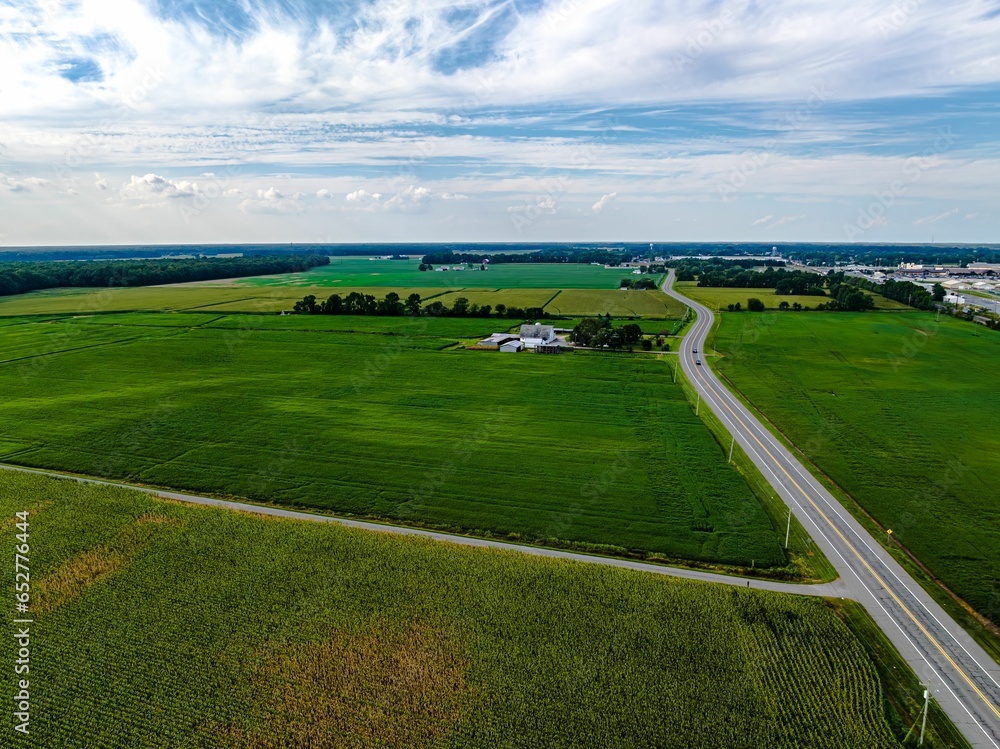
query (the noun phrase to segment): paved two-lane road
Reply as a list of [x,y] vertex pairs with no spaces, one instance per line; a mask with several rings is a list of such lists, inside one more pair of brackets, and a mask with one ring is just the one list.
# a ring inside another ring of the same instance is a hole
[[679,356],[683,370],[704,401],[728,429],[841,574],[846,595],[862,603],[930,690],[935,698],[975,748],[1000,749],[1000,669],[990,656],[954,621],[744,405],[721,382],[702,355],[715,318],[710,309],[672,290],[674,275],[671,270],[663,291],[693,308],[698,317],[680,347]]

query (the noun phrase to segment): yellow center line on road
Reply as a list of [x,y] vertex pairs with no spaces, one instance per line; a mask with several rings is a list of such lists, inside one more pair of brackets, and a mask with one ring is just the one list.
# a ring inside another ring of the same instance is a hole
[[1000,710],[979,688],[963,668],[959,666],[947,652],[939,641],[928,631],[911,610],[894,592],[820,507],[784,467],[778,459],[729,405],[723,397],[719,396],[711,386],[708,377],[697,370],[693,370],[706,389],[710,391],[747,433],[771,459],[774,464],[792,483],[801,494],[813,507],[847,546],[873,577],[901,608],[948,662],[963,678],[972,689],[1000,720]]

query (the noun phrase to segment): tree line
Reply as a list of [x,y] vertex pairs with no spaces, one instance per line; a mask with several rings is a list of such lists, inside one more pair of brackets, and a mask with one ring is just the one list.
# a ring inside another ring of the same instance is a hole
[[824,279],[816,274],[811,272],[770,267],[761,272],[738,268],[703,272],[698,278],[698,287],[761,288],[773,288],[778,294],[815,296],[825,296]]
[[333,294],[323,301],[318,301],[315,295],[308,295],[294,305],[293,314],[326,315],[398,316],[472,317],[487,318],[493,316],[500,318],[538,320],[552,317],[544,309],[535,307],[530,308],[510,307],[503,304],[492,305],[480,305],[463,297],[455,299],[450,308],[438,299],[426,304],[418,293],[412,293],[405,299],[395,292],[389,292],[381,299],[359,292],[351,292],[344,297],[338,294]]
[[448,250],[425,254],[422,259],[424,265],[480,264],[487,259],[490,264],[561,263],[577,263],[584,264],[595,263],[616,266],[632,259],[633,253],[625,250],[560,248],[539,250],[525,253],[496,253],[492,254],[482,253],[456,252]]
[[846,276],[843,272],[835,273],[831,272],[828,277],[832,283],[847,283],[862,289],[878,293],[887,298],[921,310],[933,310],[937,302],[943,301],[944,295],[944,290],[938,283],[933,291],[927,291],[924,287],[909,281],[900,281],[889,279],[879,284],[868,279]]
[[620,284],[620,288],[630,290],[655,290],[657,287],[657,283],[653,278],[645,277],[646,278],[635,279],[635,280],[626,278],[621,280]]
[[330,263],[326,256],[306,256],[172,259],[153,260],[72,261],[60,262],[0,262],[0,295],[11,295],[52,288],[67,287],[131,287],[299,272]]
[[[631,323],[618,327],[612,326],[612,318],[610,314],[594,318],[584,318],[573,330],[569,339],[578,345],[597,349],[618,350],[633,350],[634,345],[640,342],[647,343],[643,336],[641,328],[638,324]],[[643,346],[648,350],[651,346],[651,342],[649,346]]]
[[674,264],[677,281],[693,281],[705,275],[712,274],[714,278],[720,272],[724,276],[730,273],[749,272],[755,267],[764,266],[768,268],[780,268],[785,266],[785,262],[777,259],[769,259],[761,260],[745,258],[733,259],[718,257],[710,257],[706,258],[682,258]]

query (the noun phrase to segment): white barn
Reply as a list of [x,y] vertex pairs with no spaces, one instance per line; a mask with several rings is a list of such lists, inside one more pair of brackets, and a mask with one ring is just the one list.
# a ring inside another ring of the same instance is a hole
[[533,324],[534,325],[522,325],[520,329],[520,338],[526,348],[533,349],[540,345],[548,344],[556,340],[555,330],[553,326]]

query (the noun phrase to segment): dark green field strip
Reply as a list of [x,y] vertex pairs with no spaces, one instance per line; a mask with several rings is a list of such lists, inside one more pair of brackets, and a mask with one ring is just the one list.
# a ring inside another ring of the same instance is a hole
[[74,324],[83,324],[129,326],[141,328],[150,327],[168,327],[183,328],[198,327],[212,323],[225,317],[219,314],[183,312],[163,312],[161,313],[109,313],[85,316],[76,316],[72,318]]
[[1000,411],[1000,391],[995,386],[1000,370],[1000,335],[947,317],[938,322],[930,314],[882,314],[876,315],[771,316],[757,321],[726,315],[715,345],[724,353],[718,369],[827,474],[909,549],[946,584],[984,615],[1000,620],[1000,493],[995,480],[1000,473],[1000,433],[996,428],[996,416]]
[[30,366],[28,362],[33,359],[41,359],[70,353],[87,349],[127,343],[144,339],[148,334],[144,331],[140,332],[133,329],[107,330],[88,330],[86,326],[80,326],[67,321],[61,321],[13,330],[4,328],[3,342],[0,346],[0,364],[21,363],[21,367]]
[[227,315],[207,325],[212,328],[250,330],[327,331],[378,333],[406,336],[451,336],[464,338],[485,337],[494,332],[504,332],[521,321],[501,319],[426,317],[387,317],[324,315],[289,316],[271,315]]
[[[0,518],[32,506],[32,562],[39,646],[32,652],[32,747],[273,746],[276,737],[286,745],[546,749],[667,746],[789,749],[793,747],[889,749],[898,745],[884,716],[875,668],[852,633],[820,600],[678,580],[621,570],[296,521],[286,521],[172,503],[128,490],[1,472]],[[0,649],[2,680],[13,689],[12,648]],[[14,630],[5,617],[0,635],[10,640]]]
[[[66,354],[65,366],[47,368],[25,381],[12,369],[1,367],[0,438],[28,442],[34,449],[12,459],[42,467],[137,480],[153,484],[430,525],[618,547],[707,562],[785,567],[781,536],[738,473],[726,465],[724,451],[692,413],[665,363],[643,356],[506,356],[491,352],[440,349],[455,341],[430,335],[384,335],[220,328],[223,321],[136,340],[106,356],[99,348]],[[455,332],[469,320],[433,320],[427,331]],[[107,326],[81,325],[88,335],[101,335]]]
[[[275,295],[266,296],[259,294],[253,294],[251,295],[230,297],[224,300],[203,304],[199,304],[184,308],[188,311],[211,311],[213,307],[249,302],[258,299],[263,299],[269,302],[275,299]],[[268,305],[260,305],[265,308]],[[287,297],[287,294],[282,295]]]

